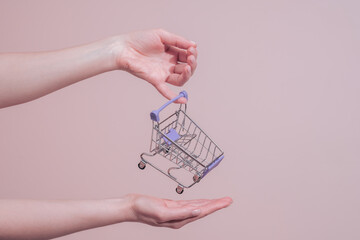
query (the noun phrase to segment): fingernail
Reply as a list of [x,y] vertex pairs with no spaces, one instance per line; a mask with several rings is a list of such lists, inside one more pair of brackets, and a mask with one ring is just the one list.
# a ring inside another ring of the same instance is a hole
[[190,41],[192,44],[196,46],[197,45],[194,41]]
[[193,210],[192,213],[193,216],[198,216],[201,212],[201,210],[199,209],[195,209],[197,210]]

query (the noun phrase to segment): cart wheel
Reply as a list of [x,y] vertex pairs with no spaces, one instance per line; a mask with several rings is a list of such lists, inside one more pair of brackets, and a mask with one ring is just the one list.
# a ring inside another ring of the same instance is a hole
[[183,187],[179,186],[176,188],[176,192],[179,194],[182,194],[184,190]]
[[200,177],[198,175],[194,175],[193,178],[194,183],[195,182],[199,182],[200,181]]
[[144,170],[146,166],[147,165],[143,162],[141,160],[138,164],[139,169]]

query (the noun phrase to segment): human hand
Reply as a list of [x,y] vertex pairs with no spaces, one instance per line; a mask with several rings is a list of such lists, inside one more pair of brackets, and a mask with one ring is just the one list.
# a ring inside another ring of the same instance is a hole
[[150,196],[135,194],[130,194],[124,197],[130,201],[130,212],[128,221],[140,222],[154,226],[167,227],[176,229],[180,228],[189,223],[204,217],[216,211],[229,206],[232,202],[232,198],[228,197],[217,199],[208,199],[186,200],[175,201],[167,199],[161,199]]
[[[132,74],[149,82],[167,99],[171,99],[177,96],[167,85],[167,83],[177,86],[183,86],[189,79],[196,69],[197,63],[197,54],[196,44],[181,37],[161,29],[135,32],[120,36],[114,49],[116,65],[118,69],[125,70]],[[179,103],[186,103],[186,98],[182,98],[177,101]]]

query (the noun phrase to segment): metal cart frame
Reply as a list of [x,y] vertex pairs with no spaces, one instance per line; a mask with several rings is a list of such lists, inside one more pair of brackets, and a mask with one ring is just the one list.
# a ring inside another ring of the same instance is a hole
[[[143,170],[147,164],[153,167],[174,181],[178,184],[176,191],[179,194],[183,193],[184,189],[191,187],[202,179],[222,161],[224,157],[224,153],[196,123],[186,114],[187,107],[186,103],[183,110],[183,104],[180,105],[179,109],[165,119],[161,121],[159,115],[162,110],[170,104],[182,97],[188,98],[188,94],[183,90],[179,95],[166,103],[158,109],[151,112],[150,117],[152,121],[152,132],[150,148],[150,153],[143,152],[140,156],[142,160],[138,163],[138,167]],[[150,158],[156,155],[160,155],[174,164],[166,171],[164,171],[148,160],[144,157]],[[172,171],[182,169],[193,174],[193,180],[191,184],[186,184],[182,181],[171,174]]]

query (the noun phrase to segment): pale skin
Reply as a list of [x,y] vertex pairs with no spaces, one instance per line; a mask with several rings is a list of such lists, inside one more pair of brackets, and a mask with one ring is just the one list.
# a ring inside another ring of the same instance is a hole
[[[119,70],[124,70],[151,83],[165,98],[170,99],[177,96],[167,85],[183,86],[195,71],[197,64],[197,48],[195,43],[184,38],[160,29],[129,33],[112,37],[92,43],[76,47],[55,51],[35,53],[6,53],[0,54],[0,108],[4,108],[30,101],[85,79],[108,71]],[[228,206],[232,203],[232,198],[185,200],[177,201],[136,194],[129,194],[116,199],[90,200],[18,200],[5,199],[0,200],[0,239],[48,239],[65,235],[84,230],[124,222],[138,222],[161,227],[178,228]],[[187,99],[181,98],[177,103],[185,103]]]

